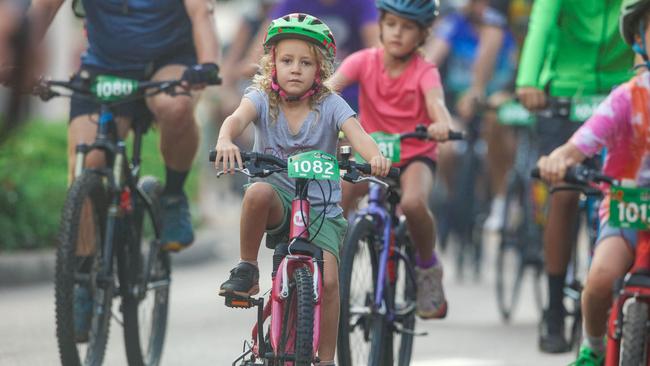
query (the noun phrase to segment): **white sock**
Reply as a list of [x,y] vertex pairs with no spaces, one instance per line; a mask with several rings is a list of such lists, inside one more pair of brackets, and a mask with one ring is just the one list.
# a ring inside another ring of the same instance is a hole
[[588,334],[584,328],[583,324],[583,332],[584,338],[581,346],[585,346],[591,349],[595,354],[600,356],[604,355],[606,347],[605,341],[603,336],[597,336],[595,337]]
[[258,261],[249,261],[241,259],[240,259],[239,263],[248,263],[255,266],[256,267],[258,267]]

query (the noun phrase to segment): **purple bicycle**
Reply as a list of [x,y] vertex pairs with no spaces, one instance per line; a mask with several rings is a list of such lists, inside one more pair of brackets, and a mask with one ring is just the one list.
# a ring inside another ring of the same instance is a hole
[[[338,346],[338,363],[342,365],[410,365],[414,336],[427,334],[415,332],[416,294],[415,258],[414,247],[410,240],[404,216],[398,214],[400,191],[398,180],[382,180],[372,177],[364,177],[369,183],[368,206],[358,211],[350,222],[350,227],[342,249],[340,269],[340,289],[341,307]],[[418,126],[417,131],[394,136],[394,140],[383,144],[387,146],[409,138],[425,140],[430,138],[424,126]],[[449,140],[463,139],[463,133],[450,132]],[[350,150],[341,153],[344,162],[350,157]],[[383,142],[377,141],[381,149]]]

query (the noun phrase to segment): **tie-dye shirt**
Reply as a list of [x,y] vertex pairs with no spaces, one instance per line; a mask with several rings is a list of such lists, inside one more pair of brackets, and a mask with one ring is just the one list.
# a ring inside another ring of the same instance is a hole
[[[589,157],[593,156],[606,147],[607,152],[603,168],[604,174],[620,179],[630,179],[635,181],[638,186],[650,186],[650,145],[648,141],[650,135],[650,72],[646,71],[624,84],[614,89],[595,111],[591,118],[584,123],[575,133],[570,140],[582,153]],[[605,223],[609,216],[609,198],[608,194],[600,208],[600,217]]]

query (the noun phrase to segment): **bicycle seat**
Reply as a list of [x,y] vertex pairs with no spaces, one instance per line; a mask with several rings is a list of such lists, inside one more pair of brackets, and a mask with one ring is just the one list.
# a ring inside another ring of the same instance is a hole
[[289,243],[280,243],[275,247],[274,256],[279,256],[283,257],[291,254],[296,255],[298,254],[302,255],[306,255],[316,259],[319,261],[323,261],[323,250],[315,245],[303,239],[298,238],[290,246]]

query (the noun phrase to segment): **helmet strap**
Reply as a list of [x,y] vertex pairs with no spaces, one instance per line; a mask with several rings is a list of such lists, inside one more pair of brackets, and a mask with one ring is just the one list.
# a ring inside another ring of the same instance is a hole
[[650,60],[647,54],[647,48],[646,41],[644,36],[645,30],[644,22],[639,22],[639,35],[641,39],[641,44],[635,42],[632,46],[633,51],[642,56],[643,60],[644,60],[644,64],[639,65],[635,65],[635,69],[641,67],[645,67],[650,70]]

